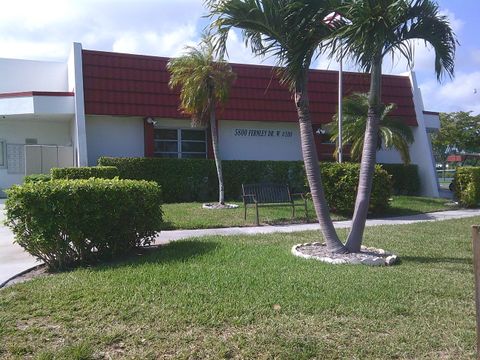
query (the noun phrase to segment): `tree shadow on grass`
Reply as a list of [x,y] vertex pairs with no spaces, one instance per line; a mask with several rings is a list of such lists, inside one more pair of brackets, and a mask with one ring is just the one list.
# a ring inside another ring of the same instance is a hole
[[443,257],[432,257],[410,256],[402,256],[401,261],[409,262],[413,262],[421,265],[426,264],[430,264],[437,265],[444,270],[448,270],[457,272],[462,273],[471,273],[473,270],[473,262],[471,258],[465,258]]
[[419,263],[434,263],[457,264],[466,264],[471,265],[472,263],[472,259],[468,258],[464,258],[444,257],[431,257],[411,256],[401,256],[402,261],[407,261]]
[[162,264],[174,262],[184,262],[192,260],[198,257],[214,251],[220,248],[221,244],[217,242],[209,241],[180,240],[164,245],[146,247],[133,250],[132,254],[121,259],[100,264],[99,264],[91,269],[97,271],[109,270],[113,268],[117,268],[127,266],[140,266],[144,264],[155,263]]

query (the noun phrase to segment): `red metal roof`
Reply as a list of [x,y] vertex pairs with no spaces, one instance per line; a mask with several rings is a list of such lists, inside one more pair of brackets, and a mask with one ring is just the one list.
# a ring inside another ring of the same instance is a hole
[[[165,68],[169,58],[83,50],[83,66],[85,109],[86,114],[132,116],[148,116],[164,118],[185,118],[178,110],[179,102],[178,91],[173,91],[168,88],[169,74]],[[230,97],[224,108],[219,113],[218,117],[225,120],[297,122],[297,115],[290,91],[280,84],[269,66],[232,64],[233,71],[237,74],[237,79],[231,91]],[[330,122],[337,108],[338,75],[337,71],[311,70],[309,80],[309,93],[312,122],[318,124]],[[383,102],[398,104],[393,115],[401,117],[407,124],[413,126],[417,125],[409,77],[401,76],[383,75]],[[345,72],[344,77],[344,90],[346,95],[353,92],[367,92],[369,87],[369,74]]]

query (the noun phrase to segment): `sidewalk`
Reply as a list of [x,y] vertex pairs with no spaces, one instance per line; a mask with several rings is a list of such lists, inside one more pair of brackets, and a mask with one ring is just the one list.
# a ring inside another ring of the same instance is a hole
[[[200,237],[212,235],[226,236],[233,235],[246,235],[280,233],[288,233],[302,231],[310,231],[319,229],[318,223],[310,224],[297,224],[277,226],[239,227],[212,229],[184,230],[163,231],[157,236],[155,244],[165,244],[171,241],[179,240],[194,237]],[[24,251],[20,246],[13,243],[14,236],[9,229],[0,224],[0,285],[15,275],[21,272],[40,264],[37,260]],[[409,216],[395,217],[383,219],[373,219],[367,220],[367,226],[392,225],[400,225],[420,222],[435,221],[480,216],[480,209],[469,209],[467,210],[456,210],[422,214]],[[351,221],[338,221],[334,223],[335,228],[346,228],[350,227]],[[0,219],[2,225],[3,223],[3,202],[0,202]]]
[[40,264],[36,259],[24,251],[23,248],[18,245],[13,243],[14,236],[10,229],[3,225],[4,217],[4,203],[5,199],[0,199],[0,284],[3,284],[7,280],[19,273]]

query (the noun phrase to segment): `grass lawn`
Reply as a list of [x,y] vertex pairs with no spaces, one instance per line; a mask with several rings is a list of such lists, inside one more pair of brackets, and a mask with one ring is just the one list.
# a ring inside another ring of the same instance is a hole
[[401,264],[388,268],[328,264],[293,257],[290,253],[291,246],[296,243],[318,240],[318,232],[253,236],[213,237],[177,242],[123,262],[53,275],[0,290],[0,358],[18,358],[57,359],[124,358],[147,359],[166,358],[311,359],[475,359],[475,313],[470,224],[480,223],[479,218],[400,226],[367,228],[365,243],[393,251],[402,258]]
[[[167,204],[163,204],[165,225],[165,229],[193,229],[227,227],[238,226],[251,226],[255,225],[255,209],[250,206],[247,212],[247,221],[244,221],[244,213],[243,204],[238,202],[231,202],[239,205],[239,208],[235,209],[212,210],[202,209],[202,203],[189,203]],[[453,205],[448,205],[449,201],[444,199],[409,196],[394,196],[389,208],[385,213],[376,215],[376,217],[408,215],[453,209]],[[259,209],[260,223],[267,224],[298,223],[306,222],[303,207],[296,207],[296,217],[291,220],[291,208],[283,206],[281,207],[264,207]],[[315,214],[312,202],[308,201],[309,218],[309,222],[315,222]],[[333,220],[343,220],[347,217],[337,214],[332,214]]]

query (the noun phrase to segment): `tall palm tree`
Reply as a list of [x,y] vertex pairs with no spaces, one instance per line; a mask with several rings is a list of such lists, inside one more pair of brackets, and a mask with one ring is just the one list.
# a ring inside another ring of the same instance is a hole
[[[357,161],[361,160],[361,152],[363,147],[365,135],[365,130],[368,118],[368,110],[369,106],[367,93],[354,93],[344,99],[343,106],[343,117],[342,124],[343,142],[351,144],[350,154],[353,161]],[[377,140],[377,151],[383,148],[388,149],[396,149],[399,153],[403,163],[407,165],[410,163],[409,144],[413,143],[414,139],[413,133],[410,127],[389,114],[397,107],[393,103],[386,105],[382,104],[379,121],[379,126]],[[333,122],[328,125],[331,141],[338,142],[338,114],[335,114]],[[336,156],[338,150],[333,154]]]
[[210,125],[212,144],[217,172],[219,187],[219,205],[224,205],[224,185],[221,160],[218,143],[218,135],[215,112],[216,105],[223,103],[227,100],[230,88],[236,77],[229,64],[221,58],[216,59],[214,47],[210,36],[204,36],[198,47],[186,47],[186,54],[178,58],[171,59],[167,64],[167,68],[171,75],[168,83],[171,88],[180,87],[180,108],[182,112],[191,116],[193,126],[205,126]]
[[360,250],[369,205],[376,154],[379,122],[382,110],[381,97],[382,63],[385,56],[399,55],[404,57],[410,66],[413,61],[415,39],[423,40],[426,44],[430,44],[435,53],[435,71],[439,82],[444,74],[454,77],[454,59],[457,42],[456,37],[446,17],[440,14],[438,6],[434,1],[428,0],[345,0],[338,11],[350,22],[335,33],[334,49],[339,53],[340,48],[363,70],[371,73],[371,78],[368,102],[368,116],[362,155],[360,175],[351,231],[347,240],[346,246],[349,251],[356,252]]
[[228,33],[234,28],[241,29],[245,41],[256,55],[265,56],[272,56],[276,57],[280,82],[288,86],[293,95],[298,117],[301,139],[301,145],[306,173],[314,205],[322,233],[327,244],[328,249],[333,252],[345,252],[346,250],[336,233],[330,217],[328,206],[326,202],[320,174],[309,109],[308,86],[308,71],[313,58],[322,42],[330,35],[332,30],[324,20],[337,5],[337,1],[315,0],[209,0],[206,5],[210,8],[211,26],[217,33],[219,51],[224,52]]

